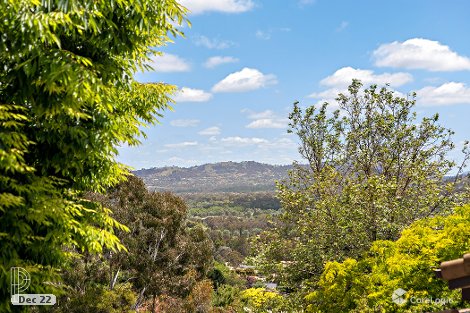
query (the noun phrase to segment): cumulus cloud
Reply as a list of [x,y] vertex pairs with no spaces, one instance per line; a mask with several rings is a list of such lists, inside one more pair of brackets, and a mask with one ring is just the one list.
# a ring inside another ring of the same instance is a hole
[[270,142],[266,139],[254,137],[242,137],[236,136],[234,137],[226,137],[221,139],[221,142],[231,145],[251,145],[266,144]]
[[281,118],[276,115],[273,111],[267,110],[259,112],[255,112],[247,109],[243,109],[241,113],[246,113],[248,118],[254,120],[247,125],[246,124],[246,128],[256,129],[260,129],[262,128],[267,129],[271,128],[278,129],[286,128],[288,124],[288,118]]
[[470,104],[470,88],[463,83],[455,82],[449,82],[443,84],[437,87],[428,86],[416,91],[417,95],[417,101],[420,105],[427,106],[440,106],[458,104]]
[[254,8],[254,4],[252,0],[180,0],[179,2],[184,6],[190,10],[194,14],[199,14],[212,11],[218,12],[231,13],[240,13],[248,11]]
[[176,120],[172,120],[170,123],[171,126],[178,127],[195,127],[199,124],[200,120],[194,119],[178,119]]
[[201,46],[205,47],[209,49],[215,49],[219,50],[226,49],[234,45],[235,43],[231,41],[226,40],[222,40],[215,38],[212,39],[205,36],[196,36],[193,40],[193,41],[197,46]]
[[187,147],[196,146],[198,145],[198,142],[196,141],[188,141],[184,142],[171,144],[166,144],[165,147],[170,148],[183,148]]
[[162,55],[153,56],[149,65],[153,68],[155,72],[185,72],[190,71],[191,67],[189,63],[185,60],[176,55],[166,53]]
[[222,80],[213,86],[212,91],[215,92],[242,92],[254,90],[262,88],[266,86],[276,84],[277,82],[276,77],[271,74],[264,74],[256,69],[248,68],[244,68],[240,71],[236,72],[230,74]]
[[313,93],[309,95],[310,98],[314,98],[320,100],[319,102],[326,102],[330,103],[330,108],[334,109],[337,108],[337,104],[335,100],[339,93],[343,93],[347,92],[347,88],[351,83],[353,79],[360,79],[365,86],[373,84],[382,85],[389,84],[393,87],[397,87],[413,81],[413,78],[411,74],[402,72],[394,73],[387,73],[377,74],[370,70],[357,69],[350,67],[344,67],[320,81],[320,85],[327,87],[325,90]]
[[320,84],[327,87],[335,87],[340,88],[350,86],[352,79],[359,79],[365,84],[377,84],[382,85],[388,83],[392,86],[397,87],[405,84],[413,80],[412,74],[402,72],[394,73],[390,73],[376,74],[371,70],[356,69],[351,67],[343,67],[335,72],[334,74],[323,79]]
[[173,98],[176,102],[205,102],[211,99],[212,98],[212,94],[200,89],[194,89],[186,87],[184,87],[179,90],[178,90]]
[[230,56],[215,56],[207,59],[204,65],[207,68],[213,68],[223,64],[231,63],[235,63],[239,61],[238,59]]
[[277,128],[279,129],[286,128],[287,124],[285,121],[278,120],[272,119],[260,119],[253,121],[246,126],[246,128],[250,128],[254,129],[261,128]]
[[275,117],[275,113],[271,110],[267,110],[259,112],[256,112],[249,109],[244,109],[240,112],[247,114],[247,117],[251,119],[274,118],[272,117]]
[[[208,136],[212,136],[219,135],[221,131],[219,127],[215,126],[214,127],[210,127],[200,131],[201,132],[198,132],[199,135]],[[211,137],[212,140],[212,138],[216,139],[213,137]]]
[[343,93],[346,92],[346,88],[338,89],[340,88],[331,88],[318,92],[311,93],[311,94],[307,97],[321,100],[321,102],[328,102],[331,104],[333,104],[339,93]]
[[412,69],[423,69],[431,71],[449,71],[470,70],[470,58],[459,55],[453,51],[446,45],[444,45],[439,42],[421,38],[415,38],[400,42],[396,41],[382,45],[372,53],[375,60],[375,65],[383,67],[398,67]]

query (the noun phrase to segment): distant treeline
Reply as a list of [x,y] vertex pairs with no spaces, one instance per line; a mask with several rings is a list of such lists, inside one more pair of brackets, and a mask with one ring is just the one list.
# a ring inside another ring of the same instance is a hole
[[276,197],[275,193],[271,192],[256,192],[246,193],[227,192],[223,193],[186,193],[181,195],[189,204],[190,208],[207,208],[215,206],[243,207],[241,208],[251,209],[255,208],[265,210],[279,210],[281,206],[279,201]]

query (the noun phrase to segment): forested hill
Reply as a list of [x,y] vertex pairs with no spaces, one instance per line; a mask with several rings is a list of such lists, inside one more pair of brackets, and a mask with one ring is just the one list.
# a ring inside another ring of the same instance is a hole
[[150,190],[155,190],[159,191],[166,190],[179,193],[198,192],[243,192],[266,191],[274,191],[275,187],[275,181],[286,178],[288,170],[293,167],[290,165],[281,165],[283,166],[264,164],[252,161],[247,161],[243,162],[224,162],[208,164],[186,168],[176,167],[169,167],[145,169],[138,170],[133,173],[143,179]]
[[[144,169],[134,171],[134,174],[142,178],[150,190],[163,191],[170,191],[178,193],[207,193],[230,192],[248,192],[271,191],[275,191],[275,181],[283,179],[287,177],[288,170],[292,169],[292,165],[272,165],[260,163],[252,161],[236,162],[225,162],[213,163],[190,167],[186,168],[182,167],[167,167]],[[453,176],[446,176],[446,181],[455,179]]]

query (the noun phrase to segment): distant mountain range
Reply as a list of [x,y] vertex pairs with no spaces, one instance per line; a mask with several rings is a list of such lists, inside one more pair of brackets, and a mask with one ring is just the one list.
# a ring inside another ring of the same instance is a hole
[[177,167],[168,167],[144,169],[134,171],[134,174],[142,178],[150,190],[163,191],[165,190],[180,193],[197,193],[202,192],[206,193],[221,192],[244,192],[275,191],[275,181],[283,179],[287,177],[288,170],[292,169],[292,165],[281,165],[281,166],[265,164],[252,161],[246,161],[244,162],[224,162],[200,165],[187,168]]
[[[132,172],[137,176],[142,178],[150,190],[161,191],[169,191],[177,193],[204,193],[237,192],[243,193],[250,192],[256,192],[275,191],[275,181],[281,180],[287,178],[288,171],[292,169],[292,165],[272,165],[260,163],[252,161],[236,162],[223,162],[207,164],[185,168],[181,167],[167,167],[143,169]],[[448,181],[455,178],[452,176],[447,176],[444,181]],[[470,177],[466,172],[466,181],[469,181]]]

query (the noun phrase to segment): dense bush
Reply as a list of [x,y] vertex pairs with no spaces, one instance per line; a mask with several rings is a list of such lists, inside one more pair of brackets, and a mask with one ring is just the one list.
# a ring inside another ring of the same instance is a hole
[[[414,223],[402,232],[401,236],[396,242],[390,241],[376,241],[364,258],[359,260],[348,259],[341,263],[335,262],[327,263],[318,283],[317,290],[307,295],[306,299],[309,303],[308,312],[418,312],[437,311],[444,308],[456,308],[464,305],[461,301],[460,291],[449,290],[446,282],[435,277],[433,270],[443,261],[459,258],[465,253],[470,251],[470,205],[455,208],[453,215],[445,217],[441,216],[420,220]],[[407,291],[403,297],[405,301],[402,305],[395,304],[392,300],[392,294],[398,287]],[[435,303],[416,303],[418,299],[442,299],[450,301],[450,304]]]
[[68,296],[69,300],[65,301],[64,305],[52,307],[53,312],[62,313],[80,313],[84,312],[105,313],[127,313],[134,312],[131,308],[137,298],[136,293],[132,290],[132,286],[129,282],[122,284],[117,284],[114,289],[110,290],[107,286],[97,285],[82,291],[72,291]]
[[241,292],[241,300],[244,305],[249,308],[251,312],[259,313],[266,312],[279,312],[282,310],[283,300],[282,296],[274,292],[265,290],[264,288],[250,288]]

